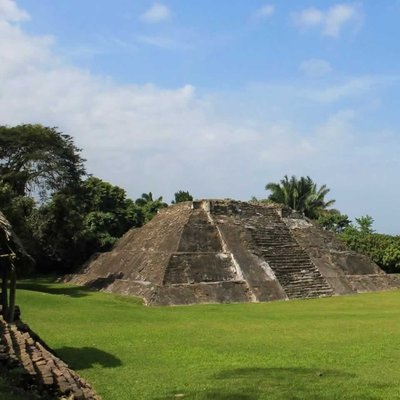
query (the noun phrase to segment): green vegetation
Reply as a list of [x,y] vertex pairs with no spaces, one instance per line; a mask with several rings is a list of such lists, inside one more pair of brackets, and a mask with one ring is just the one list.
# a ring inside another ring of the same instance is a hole
[[[0,126],[0,209],[11,223],[26,249],[36,261],[36,270],[40,272],[68,272],[79,266],[95,252],[109,250],[119,237],[131,228],[141,226],[152,218],[160,208],[168,206],[161,198],[153,199],[152,193],[144,194],[135,202],[127,197],[125,190],[95,177],[87,175],[80,151],[74,144],[71,136],[58,132],[56,128],[51,128],[40,125],[23,124],[14,127]],[[29,273],[29,267],[24,270],[20,266],[19,273]],[[189,193],[180,191],[180,197]]]
[[[57,129],[38,125],[25,124],[12,127],[0,126],[0,209],[11,223],[27,251],[36,262],[36,272],[64,273],[69,272],[82,265],[93,253],[110,249],[127,230],[141,226],[151,220],[161,208],[167,207],[162,196],[154,198],[152,192],[144,193],[135,201],[128,198],[124,189],[87,174],[83,159],[71,136],[61,133]],[[330,190],[326,185],[319,186],[309,177],[286,176],[277,183],[271,182],[265,186],[270,192],[268,199],[251,199],[256,204],[267,204],[272,201],[285,204],[308,217],[316,220],[323,228],[337,233],[350,248],[370,256],[380,267],[389,272],[400,271],[400,237],[376,234],[371,230],[372,218],[367,216],[356,220],[358,225],[352,225],[347,215],[329,208],[335,201],[325,199]],[[192,195],[187,191],[180,190],[175,193],[173,203],[193,200]],[[31,263],[22,263],[18,267],[19,275],[30,272]]]
[[400,272],[400,236],[394,236],[375,233],[372,227],[373,223],[373,218],[367,215],[367,216],[356,218],[356,225],[351,225],[342,231],[339,236],[346,244],[350,249],[364,254],[368,256],[387,272]]
[[160,308],[143,306],[136,299],[89,291],[75,286],[29,281],[20,283],[18,302],[22,309],[23,319],[31,325],[56,352],[93,384],[104,400],[159,399],[234,400],[275,400],[394,399],[399,398],[398,386],[400,346],[400,297],[398,291],[312,300],[253,304],[205,305]]
[[154,200],[153,195],[150,191],[149,193],[143,193],[142,196],[135,201],[135,204],[141,208],[143,212],[144,216],[144,222],[146,223],[150,221],[157,213],[159,209],[164,208],[168,206],[163,200],[162,195]]
[[317,189],[317,185],[309,176],[298,179],[295,175],[290,178],[290,180],[286,174],[283,179],[278,183],[271,182],[267,184],[265,188],[271,192],[268,199],[274,202],[284,204],[312,219],[318,218],[318,216],[325,212],[331,205],[335,203],[335,200],[326,201],[325,196],[331,191],[324,185]]
[[379,265],[383,270],[389,273],[400,272],[400,236],[394,236],[375,233],[372,227],[374,221],[372,217],[368,215],[355,218],[355,224],[352,223],[348,216],[337,210],[327,208],[335,202],[335,200],[325,201],[325,196],[331,191],[323,184],[318,190],[317,186],[310,177],[302,177],[298,179],[295,175],[289,179],[287,175],[278,183],[268,183],[265,188],[271,192],[268,199],[262,199],[252,198],[251,202],[258,204],[267,204],[272,201],[278,203],[284,204],[306,216],[316,221],[322,228],[333,232],[339,235],[339,237],[350,249],[366,255]]
[[174,201],[173,199],[171,203],[174,204],[181,203],[179,202],[191,201],[193,200],[193,196],[187,191],[184,191],[180,190],[174,194]]
[[1,400],[27,400],[26,397],[21,395],[15,394],[11,388],[6,380],[1,376],[1,371],[0,374],[0,396]]
[[346,214],[342,214],[337,210],[328,210],[321,214],[316,221],[322,228],[331,231],[335,233],[339,233],[344,231],[348,227],[351,225],[351,221]]
[[54,128],[45,127],[41,125],[24,124],[13,127],[0,126],[0,175],[3,182],[10,185],[13,192],[18,196],[24,196],[35,189],[43,196],[56,191],[79,184],[81,177],[85,174],[84,161],[79,154],[80,150],[74,145],[71,136],[60,133]]
[[141,226],[144,218],[142,210],[131,200],[127,198],[125,190],[94,177],[90,177],[81,183],[79,188],[73,192],[57,192],[45,203],[36,208],[29,220],[35,246],[32,251],[41,270],[55,271],[69,270],[81,264],[92,254],[97,251],[104,251],[109,250],[119,237],[132,227]]

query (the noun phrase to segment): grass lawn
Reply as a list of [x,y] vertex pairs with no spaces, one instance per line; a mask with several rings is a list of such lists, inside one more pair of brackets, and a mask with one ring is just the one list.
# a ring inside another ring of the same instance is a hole
[[357,399],[400,399],[400,291],[310,300],[256,304],[204,305],[176,307],[145,307],[136,299],[94,292],[68,285],[26,281],[19,284],[18,303],[21,307],[23,319],[67,362],[92,383],[104,400],[161,399],[238,400],[273,400],[304,399],[310,400]]

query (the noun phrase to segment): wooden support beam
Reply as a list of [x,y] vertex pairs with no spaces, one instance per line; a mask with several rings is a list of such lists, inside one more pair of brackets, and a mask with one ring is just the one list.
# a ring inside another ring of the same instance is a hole
[[8,318],[8,322],[12,323],[13,321],[14,323],[15,311],[16,288],[16,269],[14,264],[12,260],[11,262],[10,273],[10,284],[9,303]]
[[2,287],[1,299],[2,305],[2,313],[4,318],[8,317],[9,310],[8,305],[8,271],[8,262],[4,260],[0,260],[1,275],[2,283],[1,287]]

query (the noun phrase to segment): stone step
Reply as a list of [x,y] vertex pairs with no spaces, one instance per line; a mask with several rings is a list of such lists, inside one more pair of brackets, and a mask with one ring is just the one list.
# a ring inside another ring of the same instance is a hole
[[266,210],[256,218],[249,218],[245,223],[251,227],[250,231],[255,244],[261,252],[261,255],[270,266],[289,298],[312,298],[333,295],[333,290],[322,276],[307,254],[296,241],[288,228],[276,212],[272,210]]
[[289,261],[296,261],[300,263],[302,262],[307,263],[311,262],[310,261],[309,257],[305,256],[306,255],[295,254],[291,254],[283,253],[285,254],[269,253],[271,252],[262,251],[263,256],[270,258],[271,260],[275,260],[279,262]]
[[288,259],[277,259],[272,257],[264,256],[265,259],[268,259],[268,263],[277,267],[278,268],[285,268],[286,266],[291,267],[297,267],[302,268],[300,267],[308,268],[313,265],[309,260],[305,261],[304,260]]

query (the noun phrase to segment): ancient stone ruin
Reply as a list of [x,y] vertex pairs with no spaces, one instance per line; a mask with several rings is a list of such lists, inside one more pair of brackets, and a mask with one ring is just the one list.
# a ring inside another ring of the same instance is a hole
[[4,215],[0,212],[0,340],[0,373],[8,378],[15,390],[22,391],[21,395],[27,398],[32,398],[66,400],[101,400],[88,383],[52,352],[50,348],[25,324],[20,319],[20,309],[15,305],[16,289],[16,265],[18,261],[25,264],[33,261],[23,248],[18,238],[14,233],[10,224]]
[[163,209],[151,222],[139,229],[131,230],[122,237],[111,252],[96,255],[75,275],[68,278],[70,282],[111,292],[139,296],[149,305],[166,305],[199,303],[252,302],[321,297],[395,288],[400,287],[400,279],[394,275],[388,275],[367,257],[351,251],[331,233],[323,230],[305,218],[280,205],[265,206],[230,200],[203,200],[182,203]]
[[[74,371],[68,367],[68,365],[55,355],[39,337],[29,329],[30,328],[19,320],[12,324],[8,323],[0,315],[0,368],[4,369],[12,378],[13,384],[27,391],[23,394],[31,393],[32,398],[80,400],[101,400],[89,384]],[[32,396],[36,393],[36,397]]]

